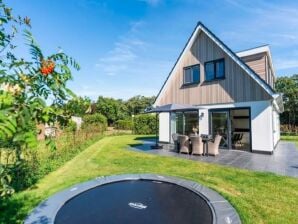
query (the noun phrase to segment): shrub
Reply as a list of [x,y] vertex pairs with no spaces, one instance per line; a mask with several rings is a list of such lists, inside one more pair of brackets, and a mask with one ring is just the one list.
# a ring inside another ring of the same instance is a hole
[[132,130],[133,126],[133,124],[131,120],[119,120],[114,123],[116,124],[114,124],[116,129],[121,130]]
[[[22,161],[16,161],[16,152],[6,148],[0,148],[0,161],[6,162],[4,165],[0,162],[0,194],[7,197],[15,191],[20,191],[32,186],[40,179],[64,164],[89,146],[103,137],[104,132],[106,129],[106,123],[104,124],[96,122],[88,124],[80,129],[76,130],[76,126],[74,122],[69,122],[68,126],[64,127],[61,127],[61,134],[51,138],[55,146],[54,148],[49,145],[47,140],[42,140],[38,142],[37,149],[27,149],[22,152]],[[1,196],[0,201],[1,203]]]
[[70,131],[75,132],[77,129],[77,125],[74,121],[70,120],[65,128],[66,131]]
[[93,124],[92,125],[96,124],[100,124],[105,129],[107,126],[107,119],[104,115],[97,113],[96,114],[86,115],[83,117],[83,127],[87,125]]
[[136,134],[155,134],[156,132],[156,121],[157,123],[156,118],[154,115],[146,114],[142,114],[134,117],[134,127],[133,127],[135,135]]
[[97,113],[94,114],[86,115],[83,117],[83,121],[89,124],[98,123],[106,123],[107,121],[106,117],[104,115]]
[[298,126],[292,125],[281,125],[280,128],[281,134],[284,135],[298,135]]
[[[97,141],[103,137],[103,133],[106,129],[103,129],[104,125],[100,123],[96,123],[92,124],[89,124],[76,131],[70,130],[67,128],[63,129],[62,133],[56,138],[54,140],[57,147],[54,151],[49,147],[46,146],[46,141],[41,141],[38,148],[37,153],[37,159],[38,163],[37,170],[37,179],[41,178],[47,174],[55,170],[66,162],[70,160],[93,143]],[[32,160],[31,158],[27,158],[27,160]]]
[[17,162],[15,166],[11,167],[10,172],[11,178],[12,176],[12,181],[11,185],[15,190],[16,191],[20,191],[25,189],[33,185],[37,182],[38,178],[38,169],[39,163],[38,165],[38,161],[36,158],[33,160],[24,160],[21,162]]

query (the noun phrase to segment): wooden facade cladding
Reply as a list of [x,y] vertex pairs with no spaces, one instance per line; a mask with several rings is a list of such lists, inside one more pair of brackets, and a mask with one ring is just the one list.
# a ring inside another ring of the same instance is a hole
[[[155,105],[161,105],[173,103],[182,104],[202,105],[205,104],[216,104],[240,102],[268,100],[272,97],[252,78],[231,58],[214,42],[207,36],[204,32],[200,31],[190,50],[189,49],[180,60],[176,66],[175,73],[172,73],[158,99]],[[225,58],[225,79],[220,80],[216,80],[209,82],[205,82],[205,78],[204,63],[213,60],[220,59]],[[200,83],[192,86],[183,87],[183,68],[194,64],[200,64]]]
[[266,71],[268,69],[267,66],[267,60],[266,58],[267,56],[265,52],[263,53],[261,53],[244,57],[241,58],[248,66],[258,74],[261,78],[267,82]]
[[240,58],[253,70],[267,83],[273,88],[274,87],[275,77],[274,77],[272,69],[269,62],[268,56],[269,55],[265,52],[257,54],[256,54],[243,57]]

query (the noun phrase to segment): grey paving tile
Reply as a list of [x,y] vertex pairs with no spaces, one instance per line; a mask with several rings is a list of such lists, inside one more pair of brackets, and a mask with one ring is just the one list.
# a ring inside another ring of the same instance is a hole
[[200,156],[183,154],[179,154],[173,151],[174,149],[173,145],[167,144],[164,145],[164,149],[160,150],[151,150],[150,145],[154,144],[154,140],[145,140],[142,145],[132,146],[128,148],[132,150],[142,151],[148,153],[160,155],[165,156],[170,156],[182,158],[192,160],[205,162],[218,164],[240,168],[251,170],[260,171],[265,171],[275,173],[280,175],[284,175],[298,178],[298,151],[293,143],[281,141],[278,145],[273,154],[274,155],[266,155],[247,152],[235,150],[220,149],[220,152],[218,156]]

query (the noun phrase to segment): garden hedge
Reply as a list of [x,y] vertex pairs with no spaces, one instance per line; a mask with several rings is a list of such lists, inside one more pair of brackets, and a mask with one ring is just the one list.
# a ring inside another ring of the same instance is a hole
[[[151,114],[143,114],[139,115],[136,115],[133,120],[134,125],[133,130],[135,134],[155,134],[156,132],[156,116]],[[158,120],[157,121],[158,123]],[[158,128],[158,125],[157,126]]]
[[121,130],[132,130],[133,126],[133,122],[130,120],[119,120],[117,121],[116,121],[114,125],[116,129]]

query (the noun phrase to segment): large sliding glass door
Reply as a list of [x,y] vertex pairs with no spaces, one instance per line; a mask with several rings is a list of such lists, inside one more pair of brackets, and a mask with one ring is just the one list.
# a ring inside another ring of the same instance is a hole
[[222,139],[220,143],[220,147],[225,148],[229,148],[229,112],[227,111],[213,111],[215,112],[211,112],[211,133],[213,136],[217,135],[217,134],[222,136]]
[[184,134],[184,114],[181,112],[177,112],[176,115],[176,133],[180,134]]
[[235,149],[249,151],[251,150],[251,136],[250,117],[250,113],[249,109],[232,109],[230,110],[231,128],[231,141],[232,149]]
[[198,111],[186,111],[184,112],[176,112],[175,114],[176,120],[175,124],[172,124],[171,122],[171,127],[172,133],[174,131],[173,129],[175,128],[175,133],[176,133],[184,135],[189,135],[193,133],[194,133],[193,130],[194,128],[198,129],[199,125]]
[[248,151],[251,151],[251,131],[250,124],[251,120],[250,113],[250,108],[232,108],[230,109],[222,109],[210,110],[210,133],[214,136],[218,134],[222,136],[222,139],[220,145],[221,148],[236,149]]
[[189,135],[194,134],[194,129],[198,129],[199,128],[198,119],[199,121],[198,116],[198,112],[193,112],[193,111],[191,112],[186,112],[184,113],[185,121],[185,126],[184,124],[185,128],[184,133],[185,135]]

